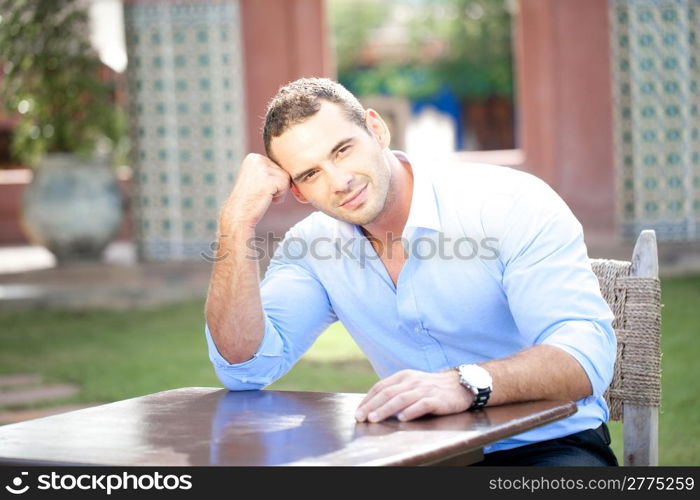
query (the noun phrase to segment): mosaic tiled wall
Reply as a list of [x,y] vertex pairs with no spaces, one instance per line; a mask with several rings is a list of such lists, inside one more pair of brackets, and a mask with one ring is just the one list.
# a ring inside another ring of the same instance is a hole
[[237,0],[188,3],[150,0],[125,2],[125,28],[129,61],[127,70],[130,124],[132,144],[135,228],[140,258],[146,260],[174,260],[199,259],[201,253],[212,254],[210,246],[215,237],[218,212],[231,189],[246,146],[239,5]]
[[699,48],[697,37],[700,32],[700,0],[610,0],[613,87],[616,141],[615,159],[618,176],[618,192],[620,225],[625,237],[634,238],[643,228],[655,229],[660,240],[696,241],[700,239],[700,118],[698,114],[700,74],[698,66]]

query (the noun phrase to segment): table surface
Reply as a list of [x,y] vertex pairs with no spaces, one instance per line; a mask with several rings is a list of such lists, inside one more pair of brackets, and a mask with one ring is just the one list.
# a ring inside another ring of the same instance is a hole
[[437,417],[432,415],[408,423],[392,419],[379,423],[356,423],[353,415],[364,394],[269,391],[232,392],[216,388],[192,387],[168,391],[0,427],[0,464],[64,464],[165,466],[352,465],[428,465],[467,453],[479,452],[488,444],[576,413],[574,402],[540,401],[491,407],[484,410]]

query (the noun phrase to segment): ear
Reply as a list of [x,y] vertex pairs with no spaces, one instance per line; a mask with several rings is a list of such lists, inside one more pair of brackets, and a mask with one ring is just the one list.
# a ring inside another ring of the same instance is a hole
[[306,204],[310,203],[304,196],[300,191],[297,186],[293,183],[291,183],[290,188],[291,191],[294,197],[299,203]]
[[365,121],[368,129],[378,140],[382,148],[386,148],[389,147],[391,139],[391,134],[388,127],[377,111],[369,108],[365,112]]

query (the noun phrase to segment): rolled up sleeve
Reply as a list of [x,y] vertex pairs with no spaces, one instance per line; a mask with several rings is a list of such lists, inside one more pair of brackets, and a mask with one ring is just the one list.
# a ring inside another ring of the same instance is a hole
[[[208,347],[208,353],[216,374],[224,386],[230,390],[254,390],[263,388],[281,377],[290,370],[296,362],[326,328],[337,319],[333,311],[325,289],[311,271],[301,262],[291,261],[279,251],[273,258],[260,287],[264,318],[264,334],[258,349],[250,359],[240,363],[229,363],[219,352],[214,342],[208,325],[205,323],[205,334]],[[279,247],[288,249],[289,245]]]
[[266,320],[264,336],[258,350],[251,359],[241,363],[229,363],[219,352],[212,338],[208,325],[205,324],[205,333],[208,346],[209,358],[213,365],[216,375],[225,387],[231,390],[256,390],[272,383],[277,377],[284,351],[284,347],[280,335],[275,331],[270,322]]
[[611,382],[616,352],[616,338],[612,326],[613,314],[601,294],[598,281],[590,266],[581,225],[560,197],[542,181],[534,180],[521,193],[507,212],[503,225],[500,257],[503,265],[503,285],[513,317],[521,333],[534,345],[542,344],[556,346],[573,356],[583,368],[592,386],[592,395],[582,401],[601,397]]

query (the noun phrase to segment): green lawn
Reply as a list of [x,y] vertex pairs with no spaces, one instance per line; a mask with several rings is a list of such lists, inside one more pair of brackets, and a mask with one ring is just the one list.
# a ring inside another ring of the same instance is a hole
[[[193,386],[220,386],[207,359],[203,330],[203,301],[197,301],[163,308],[131,311],[127,314],[115,311],[32,311],[0,313],[0,374],[21,373],[40,373],[47,382],[69,382],[81,385],[82,391],[69,402],[107,402],[178,387]],[[700,465],[700,400],[696,384],[700,377],[700,313],[700,277],[663,279],[663,398],[660,421],[660,462],[665,465]],[[377,379],[369,364],[341,326],[337,324],[328,329],[288,375],[270,387],[276,389],[345,392],[365,392]],[[621,426],[613,422],[611,426],[616,454],[621,458]]]
[[[127,313],[101,310],[80,312],[60,311],[43,311],[0,313],[0,373],[41,373],[46,381],[77,383],[82,387],[82,392],[68,402],[106,402],[184,386],[221,386],[208,360],[203,330],[203,302],[198,301],[155,309],[134,310]],[[270,388],[293,390],[324,390],[338,392],[365,392],[377,379],[369,364],[341,326],[337,324],[328,329],[288,375]]]

